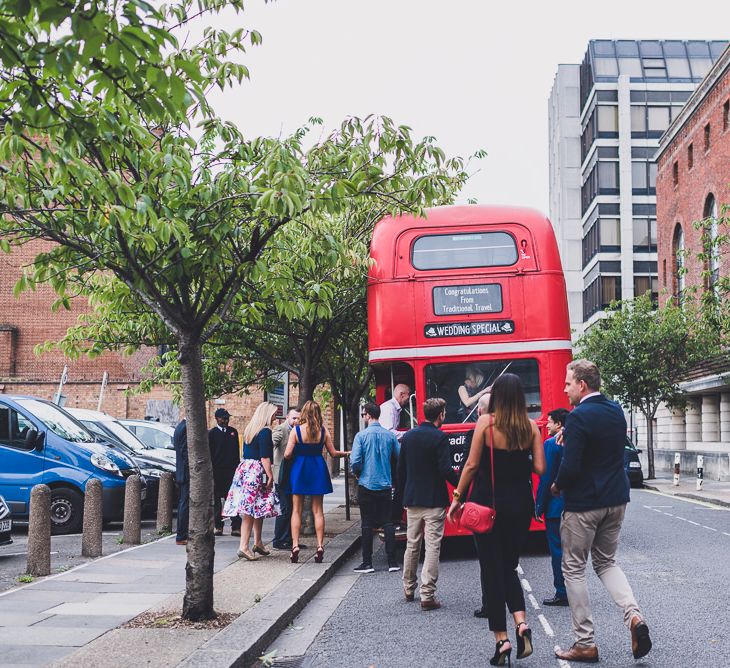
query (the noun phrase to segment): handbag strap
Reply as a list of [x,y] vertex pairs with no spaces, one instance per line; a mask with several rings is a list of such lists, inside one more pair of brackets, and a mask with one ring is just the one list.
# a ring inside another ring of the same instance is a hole
[[[491,472],[492,494],[492,508],[495,508],[495,488],[494,465],[494,456],[493,423],[493,417],[490,416],[489,432],[490,450],[490,466]],[[474,486],[474,479],[472,479],[467,498],[471,498],[471,494]]]

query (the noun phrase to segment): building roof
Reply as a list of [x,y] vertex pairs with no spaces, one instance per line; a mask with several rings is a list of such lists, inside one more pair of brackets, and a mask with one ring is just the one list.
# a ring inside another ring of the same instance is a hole
[[655,159],[661,156],[714,87],[720,82],[730,69],[730,46],[727,46],[700,84],[695,90],[683,107],[681,111],[675,118],[660,139]]

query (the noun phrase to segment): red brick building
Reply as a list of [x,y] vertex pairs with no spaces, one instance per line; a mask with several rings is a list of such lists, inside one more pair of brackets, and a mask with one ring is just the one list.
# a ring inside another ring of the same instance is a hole
[[[728,232],[715,221],[729,214],[722,209],[730,203],[730,47],[719,58],[662,137],[657,152],[657,234],[660,299],[663,304],[670,298],[681,302],[689,288],[709,290],[719,277],[730,275],[730,254],[727,248],[712,253],[708,259],[699,259],[697,255],[703,251],[703,234],[715,235]],[[709,361],[681,385],[688,401],[687,411],[671,413],[666,409],[658,415],[658,447],[665,450],[672,460],[675,451],[682,451],[682,465],[691,471],[696,464],[696,454],[704,454],[706,475],[718,479],[730,479],[727,454],[730,450],[730,370],[726,359]],[[695,222],[710,218],[709,228],[697,229]]]
[[[166,422],[175,423],[179,414],[177,407],[173,405],[170,393],[160,388],[148,394],[138,395],[128,393],[141,381],[141,368],[158,353],[155,349],[144,349],[130,356],[119,353],[106,353],[95,359],[84,357],[74,360],[67,359],[57,350],[38,356],[33,352],[36,346],[50,340],[57,341],[87,308],[85,300],[73,299],[71,312],[61,308],[52,313],[51,305],[57,297],[50,287],[42,286],[36,290],[23,292],[17,299],[13,294],[13,289],[21,274],[22,268],[30,263],[43,246],[40,242],[31,242],[9,254],[0,252],[0,393],[32,395],[52,400],[55,396],[64,366],[68,364],[68,381],[63,390],[64,406],[96,409],[104,372],[108,372],[108,383],[104,395],[102,410],[118,418],[142,418],[146,415],[154,415]],[[222,405],[232,414],[231,424],[240,430],[264,395],[260,391],[242,396],[229,395],[208,403],[209,424],[214,424],[213,416],[214,410]],[[296,391],[289,399],[296,402]]]

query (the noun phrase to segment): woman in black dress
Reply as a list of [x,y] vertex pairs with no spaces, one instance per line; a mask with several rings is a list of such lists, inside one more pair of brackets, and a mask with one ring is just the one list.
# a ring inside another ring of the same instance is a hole
[[[511,664],[512,646],[507,633],[505,606],[511,611],[516,627],[517,658],[525,658],[532,653],[531,631],[526,621],[524,596],[517,571],[520,549],[528,534],[534,507],[531,485],[532,472],[541,475],[545,468],[543,444],[537,424],[528,417],[523,389],[519,377],[505,372],[493,385],[487,414],[481,416],[476,425],[469,455],[461,475],[448,516],[452,521],[473,480],[474,484],[469,500],[484,505],[495,505],[496,519],[492,533],[475,535],[482,570],[487,574],[487,593],[489,626],[496,640],[495,654],[490,660],[491,665]],[[491,459],[494,455],[494,491],[491,478]]]

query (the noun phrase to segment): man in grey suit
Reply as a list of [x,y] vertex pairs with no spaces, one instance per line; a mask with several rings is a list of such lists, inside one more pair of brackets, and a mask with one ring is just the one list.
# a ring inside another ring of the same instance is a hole
[[[274,466],[273,471],[277,484],[277,491],[279,495],[281,507],[281,514],[276,518],[274,535],[272,545],[275,549],[284,550],[290,550],[292,546],[292,541],[290,525],[291,521],[292,497],[289,482],[289,473],[292,462],[283,458],[290,432],[298,422],[300,414],[298,410],[292,408],[288,412],[285,420],[273,430],[272,436],[274,456]],[[300,549],[304,547],[300,542]]]

